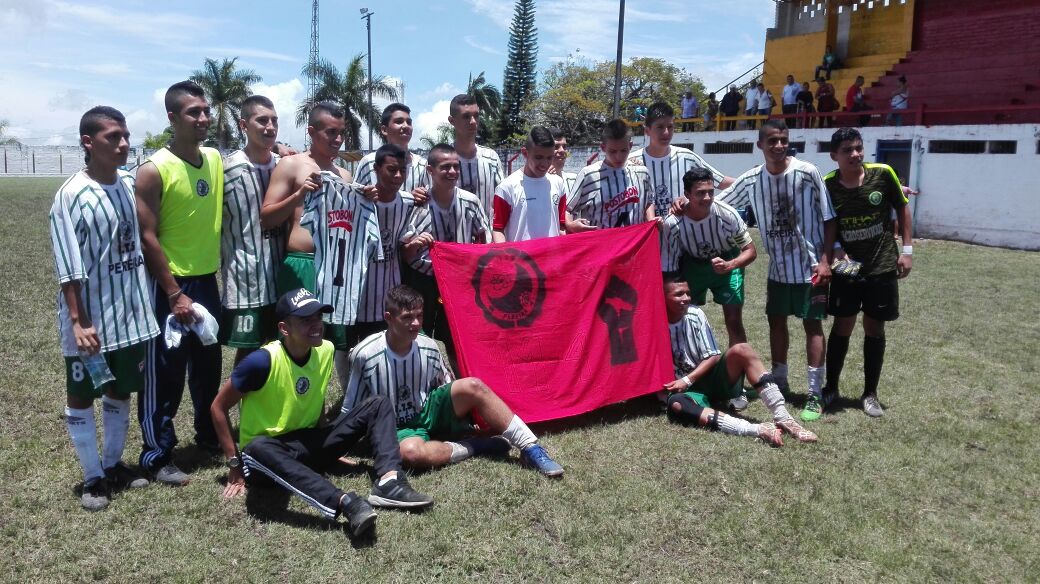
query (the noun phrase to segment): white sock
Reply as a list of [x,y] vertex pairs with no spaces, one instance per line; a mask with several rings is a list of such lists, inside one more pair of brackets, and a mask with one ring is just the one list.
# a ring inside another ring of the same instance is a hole
[[524,422],[518,416],[514,415],[508,426],[502,435],[514,448],[521,450],[537,442],[537,438]]
[[74,409],[66,406],[65,410],[67,427],[81,465],[83,469],[85,482],[104,476],[98,449],[96,431],[96,426],[93,407],[82,409]]
[[779,421],[789,419],[792,417],[785,407],[785,401],[783,396],[776,384],[772,383],[768,383],[759,390],[759,396],[762,402],[772,414],[774,421]]
[[117,400],[106,395],[102,399],[103,442],[102,453],[103,468],[110,469],[120,461],[124,450],[129,426],[130,400]]
[[473,455],[473,449],[467,445],[456,442],[446,441],[445,443],[451,447],[452,451],[450,458],[450,463],[453,464],[460,462],[467,459]]
[[717,421],[719,430],[727,434],[742,436],[758,436],[759,424],[753,424],[746,420],[719,412]]
[[807,376],[810,395],[814,395],[818,397],[822,395],[822,386],[825,374],[825,366],[816,367],[808,366],[807,369]]
[[781,363],[773,362],[771,372],[773,377],[779,379],[786,381],[788,377],[788,367],[786,363]]

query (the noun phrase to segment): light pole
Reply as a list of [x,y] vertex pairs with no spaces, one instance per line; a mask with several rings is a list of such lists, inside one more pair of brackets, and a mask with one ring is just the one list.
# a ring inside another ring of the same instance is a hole
[[[375,12],[370,12],[368,8],[360,8],[361,18],[366,21],[368,50],[367,54],[368,94],[368,103],[369,111],[372,111],[373,106],[372,97],[372,69],[371,26],[371,18]],[[372,150],[373,138],[373,130],[371,121],[366,119],[366,124],[368,127],[368,141],[369,149]]]
[[620,0],[617,51],[615,70],[615,81],[613,107],[613,117],[616,119],[620,117],[621,79],[622,63],[623,32],[624,28],[625,0]]

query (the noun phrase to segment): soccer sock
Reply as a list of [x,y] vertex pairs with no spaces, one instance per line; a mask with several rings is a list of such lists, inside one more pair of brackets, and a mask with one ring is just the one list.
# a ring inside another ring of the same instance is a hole
[[93,407],[81,409],[66,407],[65,410],[67,427],[82,468],[83,468],[85,482],[104,476],[97,444],[96,427]]
[[820,396],[822,392],[821,383],[822,385],[825,372],[825,367],[819,367],[807,366],[807,376],[810,395]]
[[868,395],[872,395],[876,396],[884,359],[886,344],[886,337],[879,337],[865,336],[863,345],[864,363],[864,396]]
[[502,435],[514,448],[521,450],[537,442],[537,438],[524,422],[520,418],[514,414],[514,415],[508,426]]
[[787,381],[788,375],[788,367],[786,363],[781,363],[773,362],[772,365],[771,373],[774,379],[780,380]]
[[719,412],[717,419],[718,427],[723,433],[740,436],[758,436],[759,424],[753,424],[746,420],[732,416]]
[[839,380],[844,364],[850,341],[850,337],[831,333],[827,342],[826,367],[826,386],[829,392],[839,393]]
[[758,391],[760,399],[767,408],[772,414],[775,421],[779,421],[793,418],[785,407],[785,400],[778,386],[774,383],[765,383]]
[[473,455],[473,449],[467,445],[456,442],[446,441],[445,443],[451,447],[452,451],[450,457],[450,463],[453,464],[460,462],[467,459]]
[[120,400],[104,396],[102,402],[103,439],[102,456],[103,468],[110,469],[120,462],[125,446],[129,425],[130,399]]

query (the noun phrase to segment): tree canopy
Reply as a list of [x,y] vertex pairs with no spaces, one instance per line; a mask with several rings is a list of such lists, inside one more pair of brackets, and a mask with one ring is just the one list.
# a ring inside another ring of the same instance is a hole
[[538,42],[535,20],[535,11],[534,0],[516,0],[508,44],[508,59],[504,73],[503,90],[503,99],[499,124],[498,139],[503,141],[524,130],[523,109],[535,95],[536,86]]
[[[298,126],[305,126],[310,109],[317,103],[323,101],[332,101],[344,107],[346,115],[346,134],[343,146],[348,150],[361,149],[361,140],[360,135],[363,122],[374,128],[378,128],[380,113],[374,106],[370,108],[368,102],[368,83],[366,69],[363,62],[365,55],[360,53],[352,58],[342,74],[332,62],[322,59],[315,64],[306,64],[301,71],[308,79],[313,78],[316,82],[315,94],[301,103],[297,110],[296,122]],[[398,93],[395,87],[388,82],[384,76],[379,76],[372,79],[372,98],[398,99]]]
[[225,58],[220,62],[214,59],[206,58],[203,69],[194,71],[190,78],[204,89],[212,111],[210,135],[216,142],[219,149],[224,150],[238,146],[243,137],[238,121],[241,116],[241,102],[252,94],[251,85],[262,81],[262,77],[249,69],[240,70],[236,68],[237,57],[229,59]]

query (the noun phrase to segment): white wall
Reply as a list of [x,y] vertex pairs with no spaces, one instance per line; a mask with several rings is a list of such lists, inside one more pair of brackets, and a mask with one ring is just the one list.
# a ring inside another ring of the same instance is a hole
[[[909,140],[913,142],[909,185],[922,192],[913,201],[917,236],[956,240],[989,245],[1040,251],[1040,157],[1037,153],[1040,125],[1034,124],[1007,125],[880,127],[862,129],[868,161],[875,159],[879,140]],[[672,143],[693,145],[693,150],[726,174],[734,177],[764,161],[757,147],[752,154],[704,155],[705,142],[756,142],[756,131],[730,132],[678,133]],[[928,154],[928,141],[933,140],[1017,140],[1017,154]],[[791,129],[791,142],[804,141],[806,151],[798,156],[817,165],[824,174],[837,167],[827,153],[817,152],[819,141],[830,141],[831,130]],[[636,145],[641,145],[642,138],[636,137]]]

